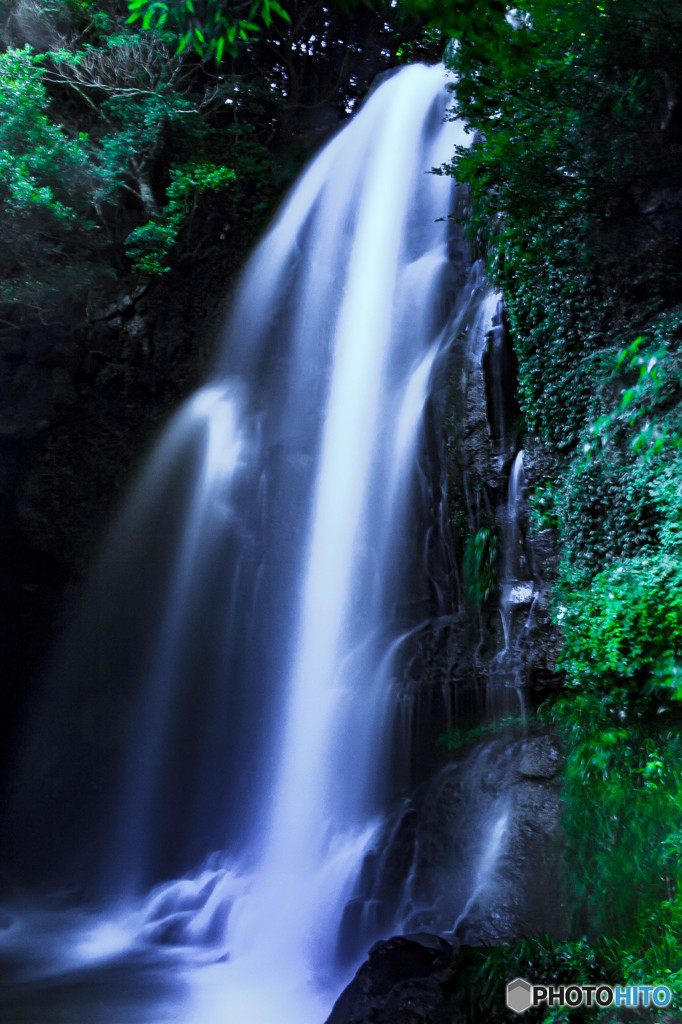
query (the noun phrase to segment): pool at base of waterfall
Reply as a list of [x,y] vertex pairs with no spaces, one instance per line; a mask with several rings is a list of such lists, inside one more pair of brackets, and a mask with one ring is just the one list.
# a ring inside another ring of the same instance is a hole
[[130,917],[106,918],[65,911],[25,915],[23,920],[18,915],[4,928],[0,948],[0,1018],[4,1024],[227,1024],[245,1022],[253,1024],[323,1024],[337,995],[349,977],[337,977],[326,986],[320,979],[303,978],[284,963],[267,965],[248,957],[229,958],[228,954],[191,947],[159,946],[131,934]]

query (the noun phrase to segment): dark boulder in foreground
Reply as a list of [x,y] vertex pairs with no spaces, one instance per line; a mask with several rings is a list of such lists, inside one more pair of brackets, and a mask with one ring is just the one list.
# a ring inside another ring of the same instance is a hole
[[448,992],[452,984],[455,950],[449,942],[435,935],[420,933],[395,937],[376,943],[351,982],[337,1000],[326,1024],[416,1024],[423,1021],[432,1024],[456,1024],[448,1007]]

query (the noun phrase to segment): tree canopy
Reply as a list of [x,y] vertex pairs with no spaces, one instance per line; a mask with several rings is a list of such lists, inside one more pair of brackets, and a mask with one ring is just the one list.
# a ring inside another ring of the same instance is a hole
[[112,0],[15,0],[6,7],[0,30],[0,104],[3,120],[0,135],[3,184],[0,188],[0,224],[5,242],[0,269],[0,317],[6,330],[21,330],[35,323],[70,324],[84,315],[94,295],[104,302],[130,274],[165,274],[190,253],[200,258],[229,235],[236,265],[268,210],[305,157],[349,113],[375,73],[390,64],[401,41],[400,19],[387,0],[368,5],[293,0],[286,8],[271,0],[223,3],[207,0],[171,3]]

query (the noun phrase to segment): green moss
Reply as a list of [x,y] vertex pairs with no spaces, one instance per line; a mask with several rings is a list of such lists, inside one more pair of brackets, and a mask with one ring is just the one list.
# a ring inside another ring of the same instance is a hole
[[481,527],[477,530],[467,533],[464,548],[462,570],[465,598],[470,607],[479,607],[487,603],[497,590],[497,567],[499,556],[499,539],[493,531],[486,527]]

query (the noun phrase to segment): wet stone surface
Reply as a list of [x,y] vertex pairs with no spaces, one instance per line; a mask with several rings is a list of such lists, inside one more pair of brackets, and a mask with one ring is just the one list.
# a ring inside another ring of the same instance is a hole
[[452,945],[440,937],[427,934],[417,934],[397,937],[376,943],[371,949],[367,960],[336,1002],[326,1024],[363,1024],[370,1021],[380,1024],[406,1024],[411,1021],[432,1020],[433,1014],[443,1001],[442,982],[448,977],[455,950]]
[[558,747],[545,737],[538,737],[529,741],[519,763],[519,773],[523,776],[531,778],[553,778],[557,773],[561,764],[561,757]]
[[[351,984],[338,999],[328,1024],[416,1024],[420,1022],[459,1024],[452,1014],[451,994],[457,983],[454,959],[458,947],[498,945],[526,936],[548,933],[561,938],[565,920],[561,874],[560,789],[561,755],[555,738],[549,734],[522,739],[497,738],[485,740],[448,765],[417,790],[394,832],[399,839],[404,876],[410,880],[397,921],[408,931],[419,932],[376,943]],[[373,898],[382,897],[381,863],[374,863]],[[390,862],[390,848],[383,861]]]

